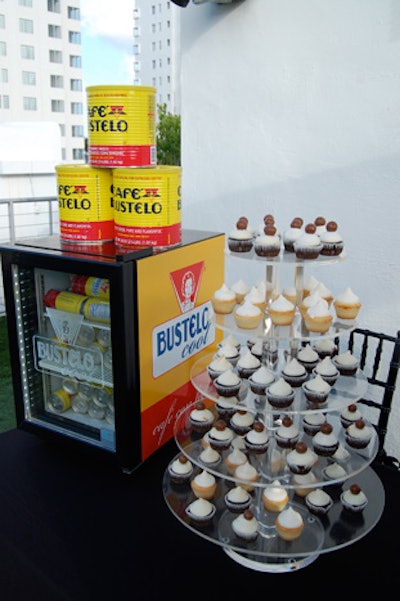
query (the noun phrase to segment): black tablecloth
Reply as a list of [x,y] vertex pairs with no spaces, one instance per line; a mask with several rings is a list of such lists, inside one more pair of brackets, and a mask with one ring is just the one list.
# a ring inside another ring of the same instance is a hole
[[392,586],[399,581],[399,539],[400,473],[380,465],[373,466],[385,488],[386,502],[383,514],[377,525],[361,540],[344,548],[320,555],[313,563],[294,572],[277,574],[261,572],[242,566],[228,556],[222,547],[196,535],[177,520],[163,500],[162,481],[167,462],[178,452],[172,440],[128,476],[111,465],[85,453],[76,453],[22,430],[13,430],[0,435],[0,596],[5,601],[27,600],[76,601],[142,599],[150,600],[164,597],[189,600],[206,599],[248,599],[274,591],[280,595],[313,595],[320,589],[321,595],[363,595],[366,586]]

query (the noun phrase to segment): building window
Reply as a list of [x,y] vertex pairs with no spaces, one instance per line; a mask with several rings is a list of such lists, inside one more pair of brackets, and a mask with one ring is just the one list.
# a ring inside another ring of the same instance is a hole
[[156,12],[156,8],[155,5],[152,5],[151,9],[152,13],[153,16]]
[[71,104],[71,113],[74,114],[83,114],[83,103],[73,102]]
[[76,7],[68,7],[68,18],[71,19],[80,20],[80,9]]
[[54,99],[52,100],[51,101],[51,111],[54,112],[64,112],[64,101],[60,99]]
[[55,63],[62,63],[62,52],[58,50],[50,50],[49,53],[49,58],[50,62]]
[[48,11],[50,12],[61,13],[61,0],[48,0],[47,5],[48,3]]
[[133,47],[133,53],[134,55],[139,54],[140,54],[141,51],[140,44],[135,44]]
[[37,99],[34,97],[23,97],[23,108],[24,110],[35,111],[37,110]]
[[69,31],[68,34],[69,42],[72,43],[77,44],[81,44],[81,36],[80,32]]
[[72,128],[72,137],[84,137],[84,133],[83,126],[81,125],[73,125]]
[[32,0],[19,0],[18,3],[21,6],[27,7],[31,7],[33,6],[32,2],[34,1]]
[[64,137],[65,137],[65,124],[59,124],[60,132],[61,136]]
[[7,83],[8,81],[8,69],[4,68],[1,68],[0,73],[0,81],[4,83]]
[[134,64],[134,71],[136,72],[140,71],[140,63],[139,61],[135,61]]
[[0,29],[5,29],[5,16],[4,14],[0,14]]
[[81,149],[74,148],[73,151],[72,155],[74,160],[83,160],[84,158],[84,151],[85,150]]
[[152,60],[152,68],[155,69],[156,67],[156,60]]
[[22,71],[22,83],[25,85],[36,85],[36,74],[35,72],[27,71]]
[[70,67],[81,68],[82,66],[81,56],[74,55],[70,55],[69,58],[69,65]]
[[64,86],[63,80],[63,76],[59,75],[50,75],[50,86],[53,88],[63,88]]
[[61,39],[62,35],[62,31],[61,26],[58,25],[48,24],[48,36],[52,38],[56,38]]
[[25,45],[21,45],[21,58],[33,60],[35,58],[35,54],[34,47],[32,46]]
[[62,161],[65,161],[66,159],[66,150],[67,149],[63,148],[61,150],[61,155]]
[[0,42],[0,56],[6,56],[7,54],[7,47],[5,42],[1,41]]
[[28,33],[32,34],[33,32],[33,21],[29,19],[25,19],[21,18],[19,20],[19,29],[20,33]]
[[82,91],[82,80],[80,79],[71,79],[70,82],[70,87],[71,91]]
[[11,108],[10,107],[9,102],[9,96],[7,95],[0,96],[0,108],[7,109]]

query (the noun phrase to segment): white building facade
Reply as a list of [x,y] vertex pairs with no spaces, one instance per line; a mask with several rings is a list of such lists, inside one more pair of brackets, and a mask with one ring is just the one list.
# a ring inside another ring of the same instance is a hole
[[0,122],[53,122],[59,125],[61,137],[61,153],[63,162],[81,162],[85,157],[84,123],[86,119],[84,112],[83,96],[80,7],[80,0],[40,0],[1,0],[0,5]]
[[181,71],[180,58],[180,8],[167,0],[135,0],[134,19],[134,85],[152,86],[156,88],[157,92],[156,100],[157,104],[166,104],[168,113],[180,114],[180,75]]

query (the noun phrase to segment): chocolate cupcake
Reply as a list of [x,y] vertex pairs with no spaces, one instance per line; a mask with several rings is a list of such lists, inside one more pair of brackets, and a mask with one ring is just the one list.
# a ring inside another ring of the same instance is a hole
[[251,502],[252,498],[251,494],[241,486],[239,485],[231,489],[225,494],[224,499],[226,507],[233,513],[241,513],[250,507]]
[[320,430],[313,436],[312,441],[313,448],[317,455],[325,457],[331,457],[335,453],[339,446],[339,442],[334,432],[331,423],[326,422],[320,426]]
[[288,416],[284,416],[282,420],[282,424],[275,430],[275,437],[276,443],[280,448],[289,449],[294,448],[297,442],[299,441],[300,433],[298,429],[294,424],[292,419]]
[[216,512],[216,506],[208,500],[203,498],[198,498],[195,500],[186,507],[185,512],[187,516],[195,525],[204,527],[210,525],[214,516]]

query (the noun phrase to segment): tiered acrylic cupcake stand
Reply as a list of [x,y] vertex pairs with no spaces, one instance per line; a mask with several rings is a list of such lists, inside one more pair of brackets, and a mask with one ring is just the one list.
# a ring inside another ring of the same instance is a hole
[[[296,388],[295,399],[291,406],[280,413],[271,407],[263,395],[254,395],[247,381],[243,380],[236,409],[245,408],[265,424],[269,434],[269,449],[262,455],[248,454],[249,462],[257,468],[259,479],[253,486],[251,508],[259,524],[259,534],[255,542],[243,542],[233,533],[232,522],[238,515],[227,509],[224,498],[229,489],[241,483],[227,470],[224,459],[231,450],[221,452],[221,460],[217,466],[211,467],[202,463],[200,455],[204,448],[204,438],[194,431],[189,422],[189,415],[194,406],[194,401],[180,416],[175,425],[175,440],[180,452],[171,462],[182,453],[193,463],[196,472],[204,469],[215,476],[218,488],[211,502],[217,507],[211,523],[205,526],[197,525],[186,514],[186,508],[195,498],[189,483],[177,484],[171,481],[168,469],[164,473],[163,488],[165,501],[178,520],[197,535],[219,545],[235,562],[255,570],[265,572],[289,572],[308,566],[322,554],[350,545],[368,534],[379,520],[383,512],[385,497],[384,489],[378,477],[370,466],[378,451],[378,441],[374,428],[372,439],[365,449],[356,450],[346,444],[339,415],[341,410],[363,397],[367,391],[368,381],[359,369],[355,376],[340,376],[330,391],[327,404],[310,409],[301,387]],[[277,446],[273,432],[281,425],[282,415],[289,415],[300,430],[302,440],[312,449],[311,438],[302,429],[301,420],[305,413],[322,412],[326,414],[342,447],[347,451],[345,459],[320,458],[312,470],[315,480],[311,483],[300,485],[294,481],[285,459],[287,452]],[[216,326],[234,335],[245,348],[248,337],[262,336],[264,343],[263,363],[271,368],[277,380],[289,355],[295,356],[301,342],[312,342],[316,337],[335,338],[356,327],[356,323],[334,322],[328,333],[321,335],[312,334],[305,329],[300,315],[296,315],[294,323],[291,327],[275,327],[270,324],[267,308],[265,320],[258,330],[237,330],[232,316],[216,316]],[[278,536],[275,525],[276,514],[265,511],[262,502],[262,490],[277,478],[289,494],[289,504],[303,517],[304,529],[297,541],[286,542]],[[345,256],[322,258],[312,261],[296,261],[292,255],[285,253],[277,259],[260,261],[266,268],[266,279],[270,289],[276,286],[277,270],[284,262],[295,267],[295,284],[298,296],[302,294],[304,282],[304,267],[308,264],[334,263]],[[215,405],[220,397],[206,369],[214,356],[215,352],[204,356],[192,367],[191,380],[199,398],[207,399],[217,421],[219,417]],[[335,502],[326,515],[317,517],[309,511],[305,502],[305,492],[315,488],[324,488]],[[344,509],[339,494],[353,483],[358,483],[369,500],[363,512],[354,513]],[[334,461],[344,468],[345,475],[336,479],[326,478],[325,468]],[[259,261],[251,254],[247,259],[241,256],[237,257],[241,261]]]

